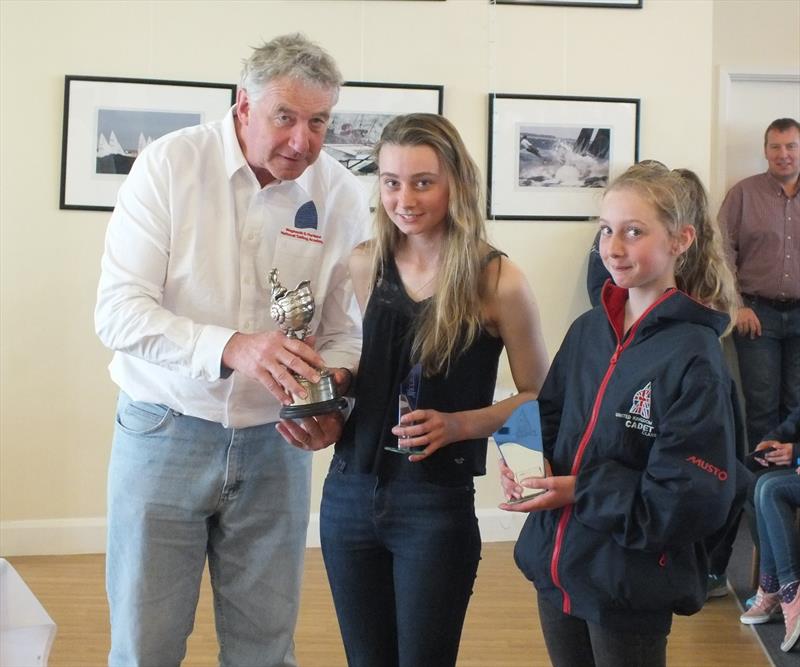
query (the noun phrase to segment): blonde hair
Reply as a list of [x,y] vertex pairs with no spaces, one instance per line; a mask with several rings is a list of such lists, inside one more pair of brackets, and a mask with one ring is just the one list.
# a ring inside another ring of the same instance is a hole
[[[482,254],[487,246],[478,168],[470,156],[456,128],[441,115],[416,113],[396,117],[387,124],[373,150],[373,158],[379,163],[381,149],[386,145],[409,146],[428,146],[435,152],[448,178],[449,194],[445,241],[440,254],[437,286],[433,297],[425,303],[419,318],[411,351],[412,359],[420,362],[427,376],[447,371],[459,352],[475,341],[481,326],[482,274]],[[372,285],[383,275],[387,263],[391,261],[402,236],[379,200],[374,220],[375,237],[372,243]]]
[[675,275],[678,288],[705,305],[728,314],[732,320],[724,334],[728,333],[732,328],[739,302],[733,274],[726,259],[721,232],[718,223],[709,215],[707,194],[701,180],[693,171],[686,169],[676,169],[671,171],[663,165],[650,163],[645,164],[639,163],[629,168],[610,185],[606,192],[623,189],[632,189],[653,206],[670,236],[676,236],[684,225],[692,225],[695,230],[695,239],[687,250],[678,257],[675,266]]

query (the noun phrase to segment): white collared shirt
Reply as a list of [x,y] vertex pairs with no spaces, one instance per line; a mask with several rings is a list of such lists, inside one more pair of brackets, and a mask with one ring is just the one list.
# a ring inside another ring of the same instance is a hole
[[179,412],[237,428],[277,421],[280,405],[261,384],[238,373],[221,378],[221,358],[224,347],[235,332],[251,333],[278,329],[270,314],[269,270],[277,267],[281,284],[291,290],[302,280],[310,280],[317,307],[310,329],[317,337],[317,348],[328,366],[354,368],[358,363],[361,335],[360,319],[346,264],[352,248],[367,237],[369,212],[364,193],[356,178],[324,152],[296,181],[275,181],[262,189],[243,155],[237,139],[232,112],[220,121],[177,131],[152,143],[136,160],[121,189],[108,226],[95,314],[96,331],[104,344],[115,351],[110,367],[111,377],[132,399],[164,404]]

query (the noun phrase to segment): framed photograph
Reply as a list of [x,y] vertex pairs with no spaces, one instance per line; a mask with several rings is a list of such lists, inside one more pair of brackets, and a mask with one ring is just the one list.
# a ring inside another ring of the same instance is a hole
[[169,132],[221,118],[235,102],[236,84],[79,76],[67,75],[65,80],[60,200],[60,209],[113,211],[118,190],[140,151],[152,141]]
[[602,188],[638,159],[640,99],[499,94],[489,94],[489,124],[487,209],[489,218],[505,220],[587,220],[597,215]]
[[586,7],[628,8],[641,8],[643,0],[490,0],[491,3],[496,4],[521,5],[546,5],[563,6]]
[[443,110],[443,85],[433,85],[358,82],[348,81],[343,85],[326,134],[324,149],[361,180],[372,202],[375,193],[377,178],[375,165],[371,156],[372,149],[387,123],[397,115],[419,112],[441,114]]

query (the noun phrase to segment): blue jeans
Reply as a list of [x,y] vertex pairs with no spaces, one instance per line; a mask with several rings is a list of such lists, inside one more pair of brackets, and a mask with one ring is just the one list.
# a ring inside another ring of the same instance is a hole
[[762,335],[754,339],[734,333],[734,341],[737,351],[741,381],[741,387],[745,400],[748,442],[750,451],[772,430],[784,420],[792,409],[800,404],[800,306],[788,309],[779,310],[758,297],[743,296],[744,305],[753,309],[761,323]]
[[384,481],[368,474],[347,474],[340,472],[343,461],[335,456],[323,490],[320,520],[322,549],[349,667],[450,667],[455,665],[462,628],[480,557],[481,541],[474,509],[474,491],[471,484],[450,487],[415,481],[399,480]]
[[564,613],[539,595],[538,602],[539,616],[546,645],[553,667],[666,667],[667,633],[639,634],[610,629]]
[[179,665],[185,655],[186,639],[192,630],[203,568],[207,557],[213,591],[220,664],[229,667],[295,667],[293,632],[297,616],[310,496],[310,455],[285,443],[272,424],[242,429],[227,429],[216,423],[182,415],[162,405],[131,401],[125,394],[120,394],[108,482],[108,541],[106,581],[111,617],[110,667],[170,667]]
[[794,467],[765,474],[759,479],[755,489],[755,503],[760,549],[760,573],[777,576],[781,585],[800,579],[800,539],[794,527],[796,509],[800,506],[800,475],[796,474]]

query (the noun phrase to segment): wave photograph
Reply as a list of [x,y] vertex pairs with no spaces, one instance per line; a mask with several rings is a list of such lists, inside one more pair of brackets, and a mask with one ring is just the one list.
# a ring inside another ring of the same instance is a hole
[[524,125],[519,128],[518,141],[518,187],[560,187],[603,188],[608,184],[611,128],[569,126],[563,127]]

